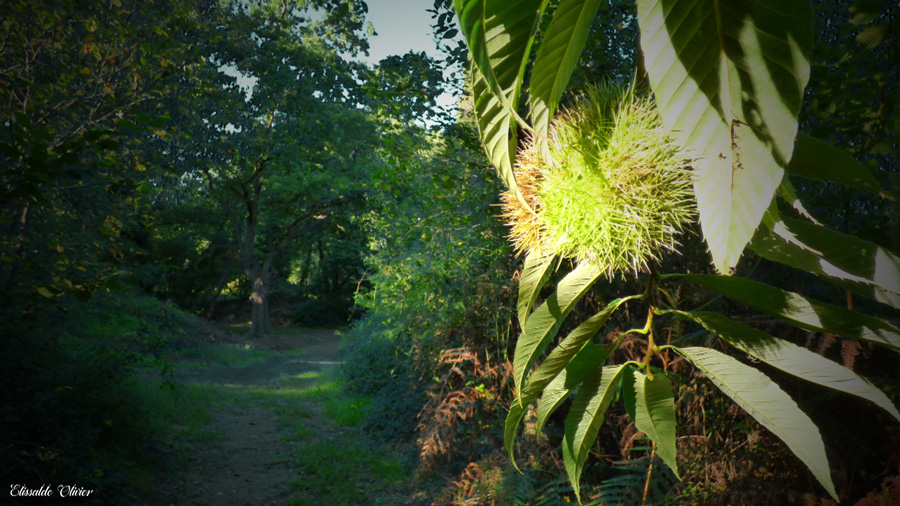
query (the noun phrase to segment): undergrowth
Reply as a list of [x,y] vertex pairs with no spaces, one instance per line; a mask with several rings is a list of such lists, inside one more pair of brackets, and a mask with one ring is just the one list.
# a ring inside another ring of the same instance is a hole
[[112,292],[94,297],[88,304],[43,308],[36,320],[3,321],[4,338],[0,344],[0,367],[3,371],[0,393],[0,434],[4,434],[0,451],[0,482],[25,484],[72,483],[95,491],[89,501],[101,504],[113,497],[123,500],[138,497],[153,489],[160,471],[179,458],[180,442],[210,436],[201,429],[208,421],[207,409],[215,395],[197,388],[178,386],[171,380],[171,355],[189,348],[196,337],[216,330],[163,301],[124,292]]

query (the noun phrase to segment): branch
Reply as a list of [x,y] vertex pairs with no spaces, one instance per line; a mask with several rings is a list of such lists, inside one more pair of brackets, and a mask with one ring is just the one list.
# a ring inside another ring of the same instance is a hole
[[303,236],[310,232],[330,217],[331,213],[332,212],[328,211],[326,213],[312,216],[313,220],[309,222],[302,228],[298,230],[290,231],[290,229],[304,219],[305,219],[311,216],[306,216],[300,219],[296,220],[289,226],[288,231],[284,238],[275,249],[275,251],[280,252],[293,240]]
[[74,190],[83,189],[94,186],[107,185],[110,183],[107,181],[98,181],[100,182],[85,183],[74,185],[58,187],[53,187],[48,190],[52,191],[59,192]]
[[256,180],[263,170],[265,166],[271,159],[266,155],[261,155],[261,156],[253,172],[247,181],[242,183],[244,185],[248,185],[252,184]]

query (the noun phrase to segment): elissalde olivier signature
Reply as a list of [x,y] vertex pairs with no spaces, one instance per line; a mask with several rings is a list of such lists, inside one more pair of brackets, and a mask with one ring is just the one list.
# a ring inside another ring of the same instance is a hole
[[58,485],[55,490],[51,485],[43,485],[39,488],[35,489],[29,488],[25,485],[19,484],[14,484],[10,486],[10,495],[14,497],[53,497],[58,495],[60,497],[86,497],[91,495],[95,491],[88,489],[74,485]]

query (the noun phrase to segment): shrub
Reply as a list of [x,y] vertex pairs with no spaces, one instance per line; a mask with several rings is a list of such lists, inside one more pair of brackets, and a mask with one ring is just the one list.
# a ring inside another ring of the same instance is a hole
[[304,298],[291,307],[291,318],[293,322],[299,325],[311,327],[330,327],[347,325],[354,315],[352,298],[348,296],[325,296]]
[[414,430],[416,417],[426,398],[417,378],[413,375],[410,362],[400,351],[404,348],[400,343],[407,340],[402,337],[393,336],[390,331],[374,332],[369,321],[355,326],[348,335],[349,344],[345,351],[345,359],[341,368],[345,388],[351,393],[370,396],[372,400],[364,427],[378,437],[389,439],[407,439]]

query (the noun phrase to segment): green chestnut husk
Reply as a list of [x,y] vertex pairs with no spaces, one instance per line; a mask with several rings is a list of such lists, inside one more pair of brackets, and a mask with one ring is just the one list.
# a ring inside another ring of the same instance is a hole
[[648,271],[650,262],[658,261],[663,252],[677,252],[677,237],[696,216],[696,207],[692,189],[690,159],[666,134],[653,101],[633,88],[607,84],[590,87],[568,108],[560,112],[551,125],[546,156],[542,156],[535,138],[530,139],[517,155],[516,176],[522,200],[508,192],[504,193],[504,218],[510,226],[510,237],[519,252],[539,251],[594,264],[610,276]]

